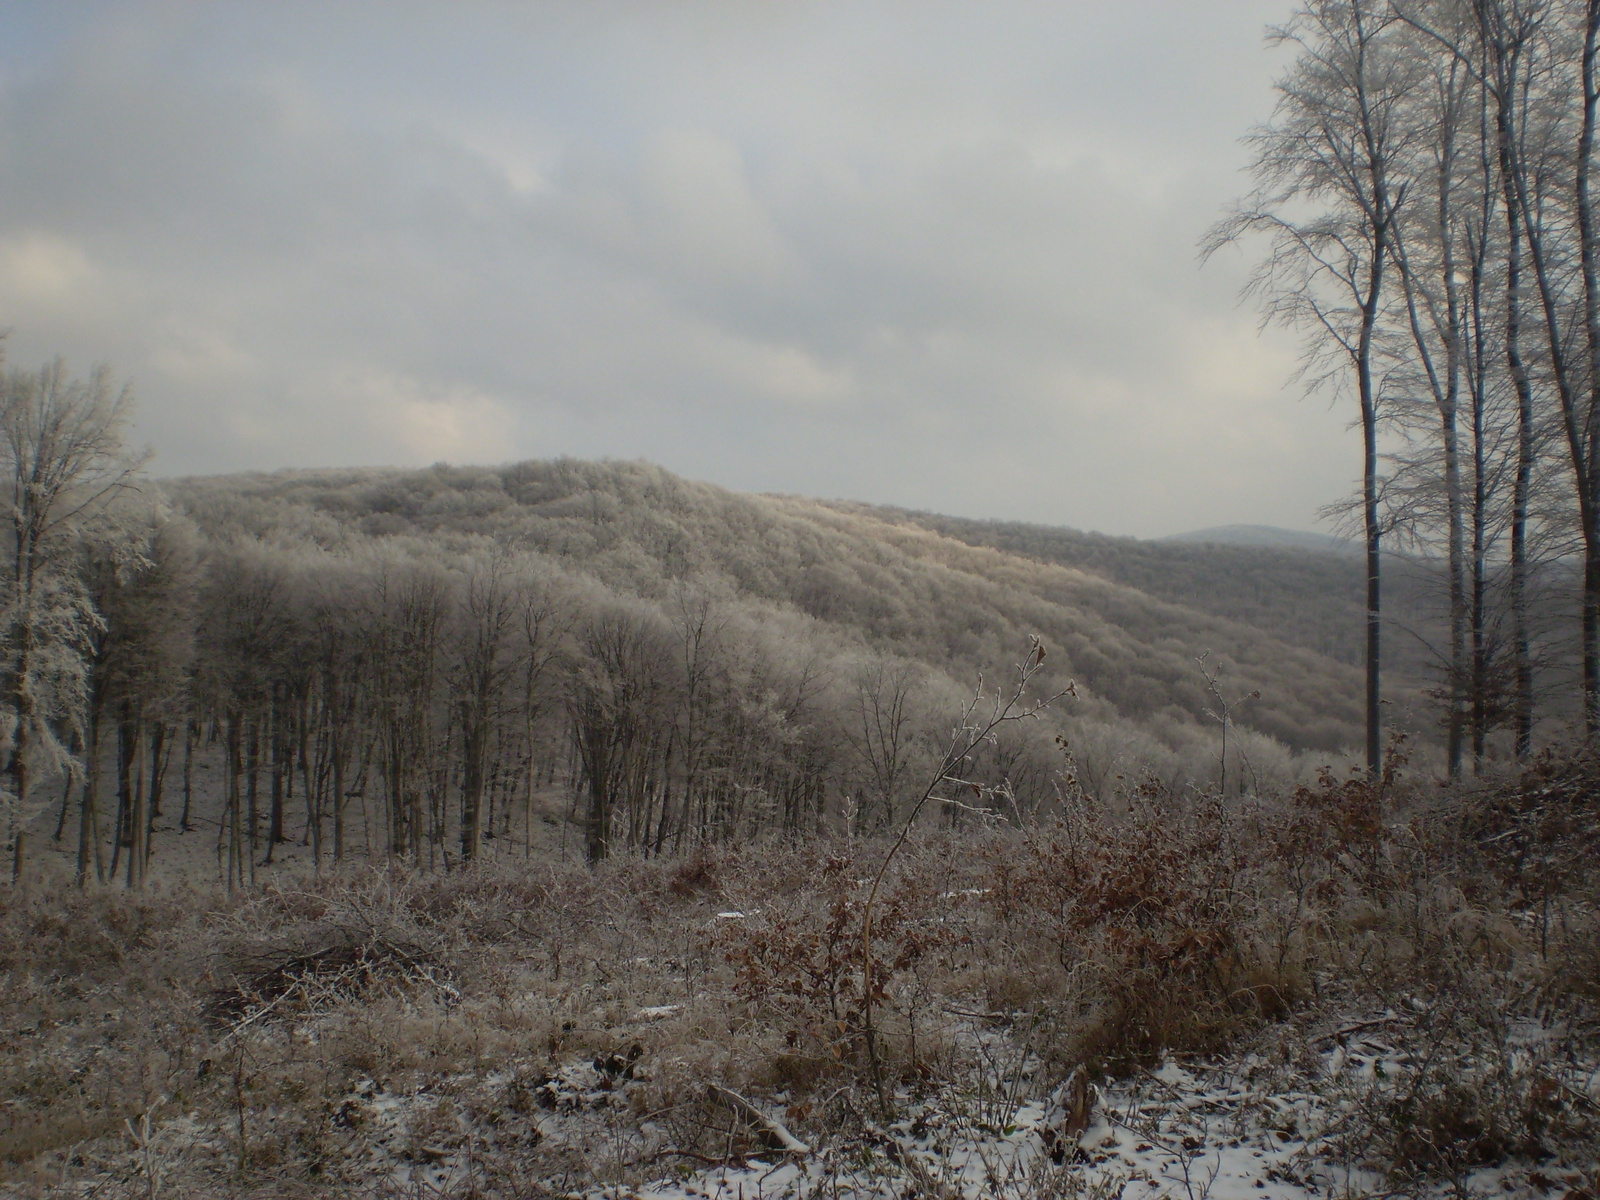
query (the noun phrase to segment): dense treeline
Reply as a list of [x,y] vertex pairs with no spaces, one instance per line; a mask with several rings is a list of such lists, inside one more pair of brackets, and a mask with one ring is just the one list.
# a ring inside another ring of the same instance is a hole
[[1450,770],[1458,773],[1467,753],[1481,761],[1492,730],[1509,729],[1516,753],[1527,753],[1535,730],[1537,668],[1555,641],[1540,627],[1547,589],[1580,574],[1581,599],[1568,623],[1578,647],[1580,704],[1591,735],[1600,725],[1600,238],[1591,193],[1596,122],[1600,6],[1585,0],[1311,0],[1273,37],[1299,53],[1283,79],[1275,118],[1251,134],[1257,190],[1212,234],[1209,250],[1253,234],[1269,245],[1253,286],[1269,317],[1307,332],[1307,378],[1350,393],[1363,435],[1363,484],[1349,511],[1364,532],[1367,570],[1367,750],[1370,769],[1378,770],[1384,544],[1421,545],[1443,562],[1448,634],[1442,677]]
[[[504,468],[321,472],[141,483],[113,445],[104,454],[121,471],[89,521],[62,524],[44,550],[80,622],[66,633],[35,616],[12,628],[76,667],[75,686],[40,724],[52,738],[7,747],[39,767],[9,798],[17,869],[30,820],[75,850],[76,878],[144,882],[159,817],[215,841],[218,875],[237,886],[293,839],[317,863],[357,854],[442,867],[491,848],[528,850],[544,819],[576,822],[591,860],[625,847],[651,855],[766,831],[874,832],[902,812],[979,672],[1002,673],[1038,632],[1052,649],[1044,690],[1079,681],[1079,699],[986,751],[973,768],[1006,809],[1048,806],[1065,764],[1089,790],[1110,793],[1120,775],[1150,770],[1176,785],[1222,779],[1215,696],[1195,660],[1202,652],[1228,692],[1263,694],[1238,712],[1225,776],[1244,788],[1300,770],[1294,751],[1334,752],[1354,742],[1353,673],[1324,658],[1075,570],[1040,564],[808,501],[733,495],[641,464],[525,463]],[[31,376],[12,375],[10,393],[26,393]]]
[[[852,509],[923,526],[970,544],[1089,570],[1164,601],[1271,632],[1281,640],[1355,667],[1362,665],[1366,570],[1360,556],[1292,547],[1131,538],[1018,522],[977,520],[852,504]],[[1448,564],[1418,529],[1398,546],[1385,547],[1382,556],[1384,638],[1381,649],[1385,697],[1395,704],[1421,693],[1433,701],[1426,732],[1447,734],[1451,724],[1452,630]],[[1582,576],[1571,559],[1556,555],[1532,564],[1524,585],[1535,720],[1548,738],[1568,728],[1581,709],[1573,686],[1580,668],[1577,622]],[[1479,608],[1490,666],[1503,665],[1505,562],[1486,559],[1483,602]],[[1489,696],[1476,731],[1481,763],[1496,729],[1510,751],[1504,704]],[[1503,699],[1504,670],[1485,684]],[[1413,729],[1415,708],[1399,721],[1401,728]]]
[[[432,866],[475,857],[484,841],[528,834],[535,794],[559,783],[580,807],[591,860],[624,845],[648,853],[761,829],[810,830],[826,817],[825,800],[857,828],[871,828],[892,812],[900,791],[873,785],[876,744],[849,755],[854,735],[834,697],[825,705],[821,658],[803,633],[784,640],[777,613],[757,627],[741,606],[688,583],[650,602],[561,571],[544,558],[477,539],[446,547],[409,538],[384,539],[339,554],[304,542],[211,541],[176,515],[146,547],[148,569],[106,577],[103,611],[114,614],[159,606],[170,619],[132,627],[95,665],[131,683],[89,708],[85,742],[91,749],[116,730],[115,845],[109,866],[94,859],[100,841],[91,835],[78,861],[79,874],[114,872],[125,844],[129,882],[138,880],[141,832],[181,774],[183,821],[190,819],[193,756],[210,744],[223,756],[218,852],[229,883],[246,881],[296,826],[316,859],[350,853],[356,802],[365,853]],[[865,656],[849,679],[827,681],[866,706],[897,701],[898,769],[914,761],[910,675]],[[82,829],[93,831],[102,799],[93,772],[82,791]],[[187,685],[169,690],[162,675]]]
[[1251,723],[1295,748],[1333,750],[1353,744],[1352,675],[1321,656],[1294,649],[1253,629],[1166,604],[1098,576],[971,547],[919,530],[797,499],[741,496],[681,480],[646,465],[555,462],[491,469],[441,468],[418,472],[326,472],[188,481],[169,490],[211,537],[282,535],[296,529],[336,549],[367,539],[420,538],[437,547],[473,537],[513,545],[613,589],[654,602],[685,583],[714,587],[743,604],[800,618],[833,656],[879,649],[952,673],[964,688],[975,671],[1001,669],[1037,631],[1056,647],[1052,660],[1084,686],[1088,711],[1172,728],[1202,719],[1211,702],[1193,658],[1208,650],[1224,662],[1233,684],[1269,697]]

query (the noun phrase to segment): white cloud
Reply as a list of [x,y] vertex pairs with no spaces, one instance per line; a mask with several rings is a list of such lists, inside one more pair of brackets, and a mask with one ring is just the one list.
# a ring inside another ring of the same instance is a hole
[[741,281],[781,282],[795,273],[796,260],[751,190],[740,151],[733,143],[704,130],[665,130],[651,142],[640,161],[640,187],[647,206],[641,232],[651,249],[680,271],[717,282]]
[[47,232],[25,232],[0,239],[0,295],[12,312],[36,306],[55,310],[84,300],[96,282],[96,272],[85,250],[69,239]]
[[724,389],[735,396],[742,392],[752,397],[801,404],[834,404],[848,399],[857,391],[850,369],[830,368],[800,346],[763,344],[736,339],[712,328],[702,329],[694,347],[706,370],[719,379]]
[[413,380],[369,379],[363,389],[371,398],[365,414],[378,441],[394,443],[403,458],[410,461],[502,462],[516,457],[515,416],[502,401],[459,386],[442,395],[424,395]]

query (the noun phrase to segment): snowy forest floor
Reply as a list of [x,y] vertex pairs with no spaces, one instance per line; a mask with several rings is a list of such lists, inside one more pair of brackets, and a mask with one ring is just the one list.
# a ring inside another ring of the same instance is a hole
[[578,864],[499,860],[452,872],[362,869],[235,892],[168,884],[139,893],[42,887],[0,894],[0,1194],[36,1197],[314,1196],[475,1197],[1055,1197],[1546,1196],[1576,1200],[1600,1195],[1600,932],[1595,911],[1600,773],[1589,759],[1548,759],[1518,778],[1464,795],[1333,780],[1291,796],[1238,803],[1136,791],[1106,810],[1079,804],[1028,830],[980,827],[917,838],[893,863],[863,939],[870,884],[886,848],[873,842],[779,843],[703,849],[687,859]]

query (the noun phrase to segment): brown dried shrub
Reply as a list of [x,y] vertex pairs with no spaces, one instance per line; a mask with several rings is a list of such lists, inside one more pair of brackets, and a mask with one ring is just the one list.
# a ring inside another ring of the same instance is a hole
[[1230,818],[1215,799],[1183,800],[1146,784],[1123,820],[1090,819],[1086,813],[1035,832],[993,869],[987,897],[1002,927],[1010,930],[1020,953],[1046,951],[1078,985],[1079,1020],[1064,1022],[1055,1052],[1066,1068],[1081,1063],[1114,1074],[1154,1061],[1165,1053],[1213,1053],[1249,1024],[1285,1011],[1295,1000],[1299,981],[1274,966],[1259,950],[1254,910],[1239,885],[1246,868]]

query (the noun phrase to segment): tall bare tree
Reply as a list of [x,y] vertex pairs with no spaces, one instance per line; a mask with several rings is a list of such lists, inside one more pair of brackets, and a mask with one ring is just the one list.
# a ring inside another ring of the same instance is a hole
[[1298,58],[1278,84],[1280,96],[1273,120],[1250,134],[1256,190],[1209,234],[1203,245],[1206,255],[1254,233],[1265,238],[1269,248],[1248,289],[1262,303],[1266,319],[1307,333],[1305,368],[1311,384],[1353,385],[1363,443],[1361,506],[1367,570],[1365,733],[1367,767],[1374,776],[1381,770],[1382,520],[1380,509],[1380,359],[1394,301],[1387,277],[1396,255],[1396,228],[1406,199],[1401,166],[1411,152],[1415,131],[1406,108],[1418,83],[1417,63],[1405,46],[1400,23],[1388,4],[1379,0],[1312,0],[1286,25],[1268,33],[1273,42],[1298,47]]
[[463,861],[475,858],[483,833],[483,808],[490,739],[508,687],[517,674],[517,664],[510,652],[510,638],[520,606],[504,551],[497,547],[488,552],[487,560],[471,568],[460,603],[459,663],[454,680],[461,729],[462,777],[460,848]]
[[[1541,4],[1523,0],[1480,0],[1489,37],[1502,37],[1502,28],[1526,40],[1527,77],[1511,76],[1508,92],[1524,116],[1521,140],[1507,166],[1508,178],[1524,227],[1542,318],[1548,371],[1557,396],[1573,482],[1584,566],[1580,629],[1584,719],[1590,735],[1600,731],[1600,245],[1590,192],[1597,109],[1596,55],[1600,45],[1600,0],[1573,5]],[[1571,286],[1575,265],[1581,286]]]
[[1467,337],[1461,259],[1471,255],[1463,243],[1474,215],[1470,190],[1458,179],[1470,157],[1476,87],[1472,74],[1456,56],[1432,54],[1424,36],[1415,50],[1423,68],[1413,99],[1414,122],[1434,128],[1432,138],[1417,137],[1417,151],[1407,171],[1412,200],[1394,226],[1394,255],[1411,342],[1409,369],[1395,372],[1407,389],[1426,396],[1432,411],[1422,438],[1426,448],[1419,472],[1410,472],[1418,487],[1394,489],[1406,493],[1408,525],[1442,526],[1446,548],[1449,637],[1443,694],[1447,703],[1447,762],[1450,778],[1459,777],[1470,713],[1469,615],[1466,543],[1467,519],[1460,420]]

